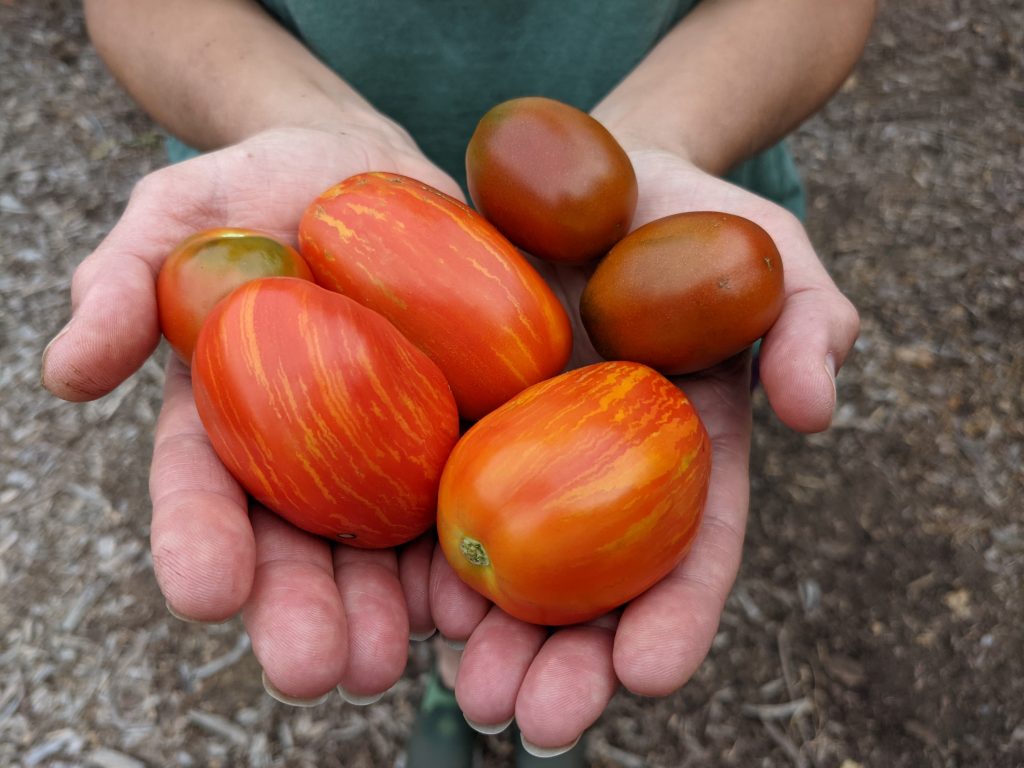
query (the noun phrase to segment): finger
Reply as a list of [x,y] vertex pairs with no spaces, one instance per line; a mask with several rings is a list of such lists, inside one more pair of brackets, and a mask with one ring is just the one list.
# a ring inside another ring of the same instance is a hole
[[263,668],[268,693],[288,703],[312,702],[332,691],[342,678],[348,659],[348,626],[344,609],[335,583],[330,545],[326,540],[300,530],[271,512],[256,506],[251,515],[256,541],[256,568],[253,589],[243,611],[243,620],[252,640],[253,651]]
[[575,743],[583,732],[599,718],[619,685],[612,665],[613,631],[603,627],[590,625],[557,630],[542,646],[523,680],[516,703],[515,718],[525,743],[530,751],[554,750],[568,747]]
[[213,214],[196,208],[190,200],[201,198],[195,186],[205,181],[186,165],[152,173],[137,185],[121,220],[99,246],[76,269],[72,283],[72,318],[43,351],[42,382],[56,396],[73,401],[91,400],[106,394],[134,372],[154,350],[160,338],[155,291],[155,278],[166,255],[185,237],[203,226]]
[[816,255],[801,226],[783,227],[775,236],[784,260],[786,298],[782,313],[764,339],[761,350],[760,375],[772,408],[784,423],[801,432],[820,432],[830,425],[836,402],[835,376],[856,340],[859,329],[859,317],[853,305],[837,288]]
[[724,604],[739,569],[749,498],[748,460],[750,444],[749,366],[726,377],[688,382],[685,389],[705,421],[712,439],[712,468],[709,491],[700,527],[689,554],[668,576],[626,606],[616,632],[613,660],[616,674],[624,686],[634,693],[649,696],[667,695],[684,685],[707,655],[718,626]]
[[[133,258],[123,258],[107,279],[92,278],[79,280],[78,285],[88,285],[78,291],[83,297],[71,319],[46,347],[42,360],[42,384],[53,394],[65,400],[79,402],[96,399],[108,393],[136,370],[156,348],[159,336],[153,274],[146,265]],[[111,263],[110,258],[94,264]],[[95,273],[77,272],[84,275]]]
[[163,405],[157,426],[150,476],[150,492],[153,504],[151,543],[155,574],[170,608],[181,616],[203,621],[221,621],[235,614],[249,596],[255,565],[255,546],[245,493],[216,456],[196,412],[188,370],[172,355],[167,368]]
[[547,635],[546,628],[516,620],[493,605],[487,615],[474,630],[468,641],[460,663],[455,689],[457,700],[466,718],[476,729],[486,733],[495,733],[503,729],[513,719],[518,692],[530,666]]
[[450,641],[461,643],[466,641],[477,626],[487,614],[492,603],[465,584],[451,567],[438,543],[435,547],[430,570],[430,608],[434,623],[442,636]]
[[639,178],[644,178],[633,227],[662,216],[685,210],[720,210],[749,218],[767,230],[778,247],[784,263],[786,301],[781,315],[766,336],[762,347],[760,374],[773,411],[789,426],[803,432],[821,431],[829,426],[835,406],[835,372],[840,368],[857,336],[859,322],[855,309],[836,287],[814,251],[801,221],[787,211],[734,185],[710,177],[688,165],[655,152],[642,152],[631,155]]
[[334,551],[335,579],[348,621],[349,662],[342,677],[340,687],[343,697],[351,703],[366,704],[376,700],[397,682],[404,670],[408,656],[409,620],[394,550],[368,550],[338,544]]
[[771,406],[782,421],[800,432],[817,432],[827,429],[831,423],[836,404],[836,375],[851,349],[859,331],[859,317],[853,305],[835,288],[813,287],[789,296],[780,317],[765,338],[761,350],[760,375]]
[[410,640],[425,640],[435,633],[436,629],[431,614],[429,600],[430,569],[435,541],[434,532],[429,532],[401,548],[398,553],[398,572],[408,612]]

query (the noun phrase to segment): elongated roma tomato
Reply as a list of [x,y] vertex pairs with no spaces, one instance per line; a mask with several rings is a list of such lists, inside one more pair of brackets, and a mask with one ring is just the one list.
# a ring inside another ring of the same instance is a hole
[[437,366],[376,313],[339,294],[295,278],[263,278],[238,288],[214,308],[200,333],[192,368],[196,405],[214,449],[226,466],[252,496],[302,529],[364,548],[391,547],[414,538],[433,524],[440,474],[459,433],[457,410],[449,388]]
[[265,233],[250,229],[216,228],[195,233],[178,245],[165,261],[158,276],[157,285],[158,306],[161,329],[170,344],[184,362],[190,363],[199,331],[204,320],[215,304],[238,286],[253,279],[270,276],[290,276],[312,281],[313,276],[303,259],[294,249]]
[[666,374],[685,374],[708,368],[746,349],[769,330],[780,314],[785,298],[782,260],[774,241],[763,228],[744,217],[718,212],[692,212],[669,216],[644,225],[619,242],[599,265],[582,294],[580,308],[585,328],[597,351],[607,359],[630,360],[647,364]]
[[447,560],[465,582],[513,616],[536,624],[559,625],[590,620],[632,599],[664,577],[685,555],[697,531],[708,489],[711,451],[705,428],[688,399],[677,387],[652,369],[629,361],[589,365],[533,386],[473,426],[456,445],[441,479],[437,534]]
[[559,373],[567,361],[573,340],[566,312],[542,278],[507,240],[470,208],[424,183],[394,174],[370,173],[350,178],[326,191],[306,210],[299,227],[299,246],[319,284],[344,294],[384,315],[406,336],[438,364],[450,384],[463,417],[474,421],[532,384]]
[[555,262],[581,263],[603,255],[629,231],[638,196],[637,182],[630,159],[614,137],[600,122],[581,110],[559,101],[540,97],[525,97],[504,102],[492,108],[480,121],[467,147],[466,160],[468,190],[476,208],[514,243],[535,256]]

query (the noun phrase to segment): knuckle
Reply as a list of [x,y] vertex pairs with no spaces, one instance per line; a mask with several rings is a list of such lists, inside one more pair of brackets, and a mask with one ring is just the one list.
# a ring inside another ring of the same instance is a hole
[[128,203],[129,207],[137,207],[148,202],[162,199],[175,186],[173,166],[150,172],[137,181],[130,194]]
[[853,340],[859,335],[861,321],[859,312],[856,307],[846,296],[842,296],[838,314],[842,326]]

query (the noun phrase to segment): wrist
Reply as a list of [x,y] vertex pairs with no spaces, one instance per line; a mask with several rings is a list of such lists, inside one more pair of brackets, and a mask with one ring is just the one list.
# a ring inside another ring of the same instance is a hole
[[233,143],[270,130],[288,128],[309,129],[339,136],[353,136],[370,139],[392,147],[405,149],[415,146],[413,139],[401,126],[375,109],[360,98],[348,98],[348,94],[332,94],[313,85],[308,91],[289,94],[287,101],[268,100],[260,109],[251,111],[247,123],[239,127]]
[[646,152],[657,152],[668,153],[705,171],[709,170],[700,163],[692,145],[685,138],[685,131],[672,129],[666,126],[664,121],[644,120],[639,109],[633,109],[628,105],[613,104],[606,101],[598,105],[591,113],[615,138],[627,153]]

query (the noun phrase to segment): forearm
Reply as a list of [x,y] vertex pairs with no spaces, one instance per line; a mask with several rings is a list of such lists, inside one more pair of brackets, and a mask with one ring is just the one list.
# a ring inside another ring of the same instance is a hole
[[596,107],[593,113],[628,145],[636,142],[665,147],[690,158],[700,168],[718,174],[779,140],[820,107],[843,82],[862,52],[875,12],[875,0],[704,0],[657,45],[642,63]]
[[203,150],[234,143],[267,128],[283,125],[326,127],[344,122],[385,121],[363,98],[325,66],[251,0],[85,0],[85,10],[90,36],[101,57],[124,87],[154,119],[184,141]]

